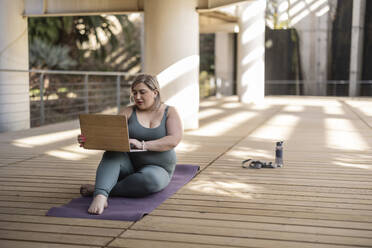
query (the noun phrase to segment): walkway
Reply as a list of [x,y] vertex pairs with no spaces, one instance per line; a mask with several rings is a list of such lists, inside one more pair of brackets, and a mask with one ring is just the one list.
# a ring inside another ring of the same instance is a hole
[[[25,131],[4,133],[0,135],[0,247],[25,247],[29,248],[52,247],[160,247],[278,247],[293,248],[322,247],[372,247],[372,99],[293,97],[267,97],[265,104],[258,106],[240,104],[235,97],[202,101],[200,111],[201,129],[187,132],[177,150],[179,163],[199,164],[203,170],[193,180],[149,215],[137,222],[108,221],[46,217],[45,213],[51,207],[63,204],[78,196],[80,183],[93,183],[97,164],[102,153],[80,149],[75,142],[79,129],[76,121],[46,126]],[[243,169],[240,164],[243,159],[250,158],[272,161],[274,156],[274,145],[277,140],[284,140],[285,167],[280,169]]]

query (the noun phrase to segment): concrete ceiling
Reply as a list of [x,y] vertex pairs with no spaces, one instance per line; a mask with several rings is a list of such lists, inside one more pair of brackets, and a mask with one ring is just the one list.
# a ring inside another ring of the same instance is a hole
[[234,14],[230,14],[222,11],[223,10],[214,10],[212,11],[207,11],[199,12],[199,29],[200,33],[205,33],[226,32],[230,33],[237,32],[238,32],[238,19]]
[[[144,0],[24,0],[25,3],[24,16],[55,16],[78,15],[115,14],[121,14],[137,12],[144,12]],[[197,12],[206,12],[218,10],[219,8],[247,1],[249,0],[198,0]]]
[[[112,14],[125,14],[143,12],[144,10],[144,0],[62,0],[24,0],[25,3],[24,16],[32,17],[41,16],[66,16],[89,15]],[[233,13],[228,13],[223,11],[223,8],[230,7],[242,2],[246,2],[248,0],[198,0],[198,5],[196,10],[199,14],[200,33],[225,32],[237,32],[237,19]]]

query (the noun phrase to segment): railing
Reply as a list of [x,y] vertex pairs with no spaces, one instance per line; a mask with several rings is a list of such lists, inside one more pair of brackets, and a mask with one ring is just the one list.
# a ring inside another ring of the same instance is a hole
[[[265,80],[265,95],[301,95],[324,96],[349,96],[349,80],[329,80],[324,82],[320,82],[307,80]],[[359,88],[359,92],[358,96],[372,96],[372,80],[363,80],[357,82]]]
[[[74,119],[76,119],[80,113],[96,113],[101,112],[114,113],[118,113],[121,107],[129,104],[130,88],[130,83],[137,74],[117,72],[87,71],[67,71],[45,70],[2,70],[0,71],[30,72],[30,101],[31,127]],[[303,95],[326,96],[348,96],[349,81],[328,81],[324,82],[284,80],[268,81],[265,81],[265,95]],[[372,80],[358,81],[359,91],[359,96],[372,96]],[[217,87],[214,78],[207,81],[207,88],[205,91],[205,97],[216,94]]]
[[42,70],[30,70],[30,98],[31,126],[33,127],[77,118],[80,113],[95,113],[99,112],[118,113],[121,107],[129,103],[130,89],[130,82],[136,74],[116,72],[82,71],[64,71]]
[[[349,96],[349,80],[329,80],[324,82],[320,82],[308,80],[265,80],[265,95],[298,95],[321,96]],[[219,90],[217,85],[217,81],[215,77],[211,77],[206,80],[200,82],[200,96],[206,97],[218,94]],[[357,96],[372,96],[372,80],[363,80],[357,82],[359,88],[359,92]],[[233,88],[230,89],[233,91]]]

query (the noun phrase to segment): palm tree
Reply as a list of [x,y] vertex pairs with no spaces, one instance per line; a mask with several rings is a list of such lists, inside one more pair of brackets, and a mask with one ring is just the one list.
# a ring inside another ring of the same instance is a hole
[[[105,60],[107,54],[105,40],[112,49],[116,49],[119,43],[117,37],[114,33],[114,23],[104,16],[69,16],[67,17],[46,17],[29,18],[29,36],[30,48],[40,45],[40,42],[53,46],[68,46],[70,49],[69,53],[70,57],[78,62],[75,69],[80,69],[87,57],[86,55],[90,50],[90,55],[95,59],[101,62]],[[31,59],[30,67],[38,67],[37,64],[33,63],[35,60],[31,57],[36,54],[30,54]],[[95,43],[97,49],[92,50],[87,43]],[[67,69],[58,65],[52,66],[56,69]],[[49,64],[45,66],[49,68]]]

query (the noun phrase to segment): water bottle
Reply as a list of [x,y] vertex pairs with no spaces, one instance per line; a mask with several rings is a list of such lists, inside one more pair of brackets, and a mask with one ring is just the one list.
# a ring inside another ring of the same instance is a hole
[[275,157],[275,167],[279,167],[277,168],[283,167],[283,141],[278,141],[280,142],[276,142]]

